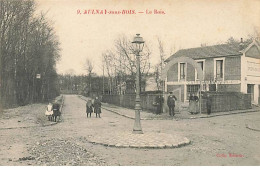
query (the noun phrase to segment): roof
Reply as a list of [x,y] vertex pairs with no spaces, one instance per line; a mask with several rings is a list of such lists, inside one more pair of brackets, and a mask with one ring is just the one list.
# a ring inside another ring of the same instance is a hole
[[[222,44],[218,45],[201,47],[185,49],[182,49],[178,51],[167,59],[166,58],[165,62],[169,62],[171,60],[175,57],[179,57],[184,56],[189,57],[193,59],[199,59],[215,57],[232,56],[242,55],[242,54],[239,43],[234,43],[232,44]],[[250,43],[244,43],[243,49],[245,49],[249,44]]]

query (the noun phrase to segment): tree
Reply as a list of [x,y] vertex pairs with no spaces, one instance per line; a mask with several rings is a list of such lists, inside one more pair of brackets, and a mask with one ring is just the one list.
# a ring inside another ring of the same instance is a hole
[[87,58],[85,64],[85,69],[87,70],[88,76],[88,82],[89,92],[91,95],[92,89],[92,84],[91,79],[92,81],[91,76],[94,66],[93,61],[91,61],[91,60]]
[[227,41],[226,43],[229,44],[239,43],[239,41],[237,41],[232,37],[230,37]]
[[[115,58],[116,63],[122,67],[125,67],[126,69],[126,73],[128,74],[135,75],[136,71],[136,61],[135,50],[130,40],[127,39],[125,35],[122,35],[122,36],[115,40],[115,51],[117,54]],[[143,50],[140,54],[140,70],[142,75],[146,75],[149,72],[150,68],[150,58],[151,52],[146,43]]]
[[[124,35],[121,36],[115,40],[115,44],[114,49],[109,50],[105,51],[102,55],[103,60],[104,60],[106,71],[109,77],[111,93],[112,92],[114,91],[112,90],[117,88],[120,90],[120,86],[124,84],[127,79],[130,79],[134,81],[136,72],[136,58],[133,46],[130,40]],[[150,59],[151,52],[146,43],[143,50],[141,53],[140,60],[140,69],[141,77],[145,78],[151,68]],[[121,93],[119,90],[118,93]]]
[[90,59],[86,59],[85,68],[87,70],[88,74],[91,74],[94,68],[93,60],[92,62]]
[[[34,1],[30,0],[25,0],[21,1],[17,0],[10,1],[6,0],[1,0],[0,3],[0,84],[1,82],[0,91],[0,101],[2,105],[1,107],[13,107],[17,105],[23,105],[31,102],[48,100],[54,97],[58,94],[57,85],[57,75],[55,65],[59,58],[59,44],[57,38],[53,29],[45,18],[44,14],[37,16],[34,15],[35,7]],[[40,79],[35,78],[37,74],[41,75]]]
[[114,60],[115,56],[114,53],[111,51],[107,51],[102,54],[102,59],[104,63],[104,66],[106,70],[109,80],[109,92],[110,94],[113,93],[113,79],[115,76],[115,71],[113,71],[113,67],[114,68],[116,67],[115,58]]
[[160,38],[157,38],[158,43],[159,55],[159,63],[155,65],[155,69],[154,73],[155,79],[157,85],[157,89],[160,90],[162,81],[161,77],[162,75],[162,70],[163,70],[165,65],[164,60],[165,62],[165,56],[164,47],[162,42]]
[[154,75],[156,84],[157,90],[160,90],[160,69],[158,64],[154,66],[155,72],[154,70]]

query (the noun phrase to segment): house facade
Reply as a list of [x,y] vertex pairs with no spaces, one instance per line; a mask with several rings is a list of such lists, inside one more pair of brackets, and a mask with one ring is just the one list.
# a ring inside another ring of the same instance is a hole
[[202,80],[199,80],[197,71],[192,65],[184,61],[181,61],[171,66],[167,73],[165,84],[165,90],[168,92],[173,91],[179,100],[184,101],[188,100],[188,96],[193,93],[197,93],[202,85],[202,91],[234,92],[250,93],[252,102],[254,104],[259,104],[260,100],[260,46],[258,41],[254,41],[250,43],[244,43],[241,38],[241,43],[225,44],[195,48],[187,49],[183,49],[178,51],[167,59],[165,63],[169,63],[170,61],[180,57],[187,57],[191,58],[201,67],[203,74]]

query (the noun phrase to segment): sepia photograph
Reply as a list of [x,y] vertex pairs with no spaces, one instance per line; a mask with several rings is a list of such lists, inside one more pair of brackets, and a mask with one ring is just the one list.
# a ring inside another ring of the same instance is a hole
[[0,0],[0,167],[7,166],[122,166],[243,166],[260,166],[260,160],[260,0],[90,0]]

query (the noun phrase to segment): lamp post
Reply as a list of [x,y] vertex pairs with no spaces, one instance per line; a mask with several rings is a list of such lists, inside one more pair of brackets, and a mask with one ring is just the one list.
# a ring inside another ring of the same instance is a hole
[[143,49],[144,45],[144,42],[142,37],[140,37],[140,34],[136,34],[136,37],[134,37],[133,43],[136,56],[136,92],[135,109],[135,119],[133,131],[134,134],[143,134],[142,127],[141,129],[140,116],[141,105],[140,92],[140,53]]

